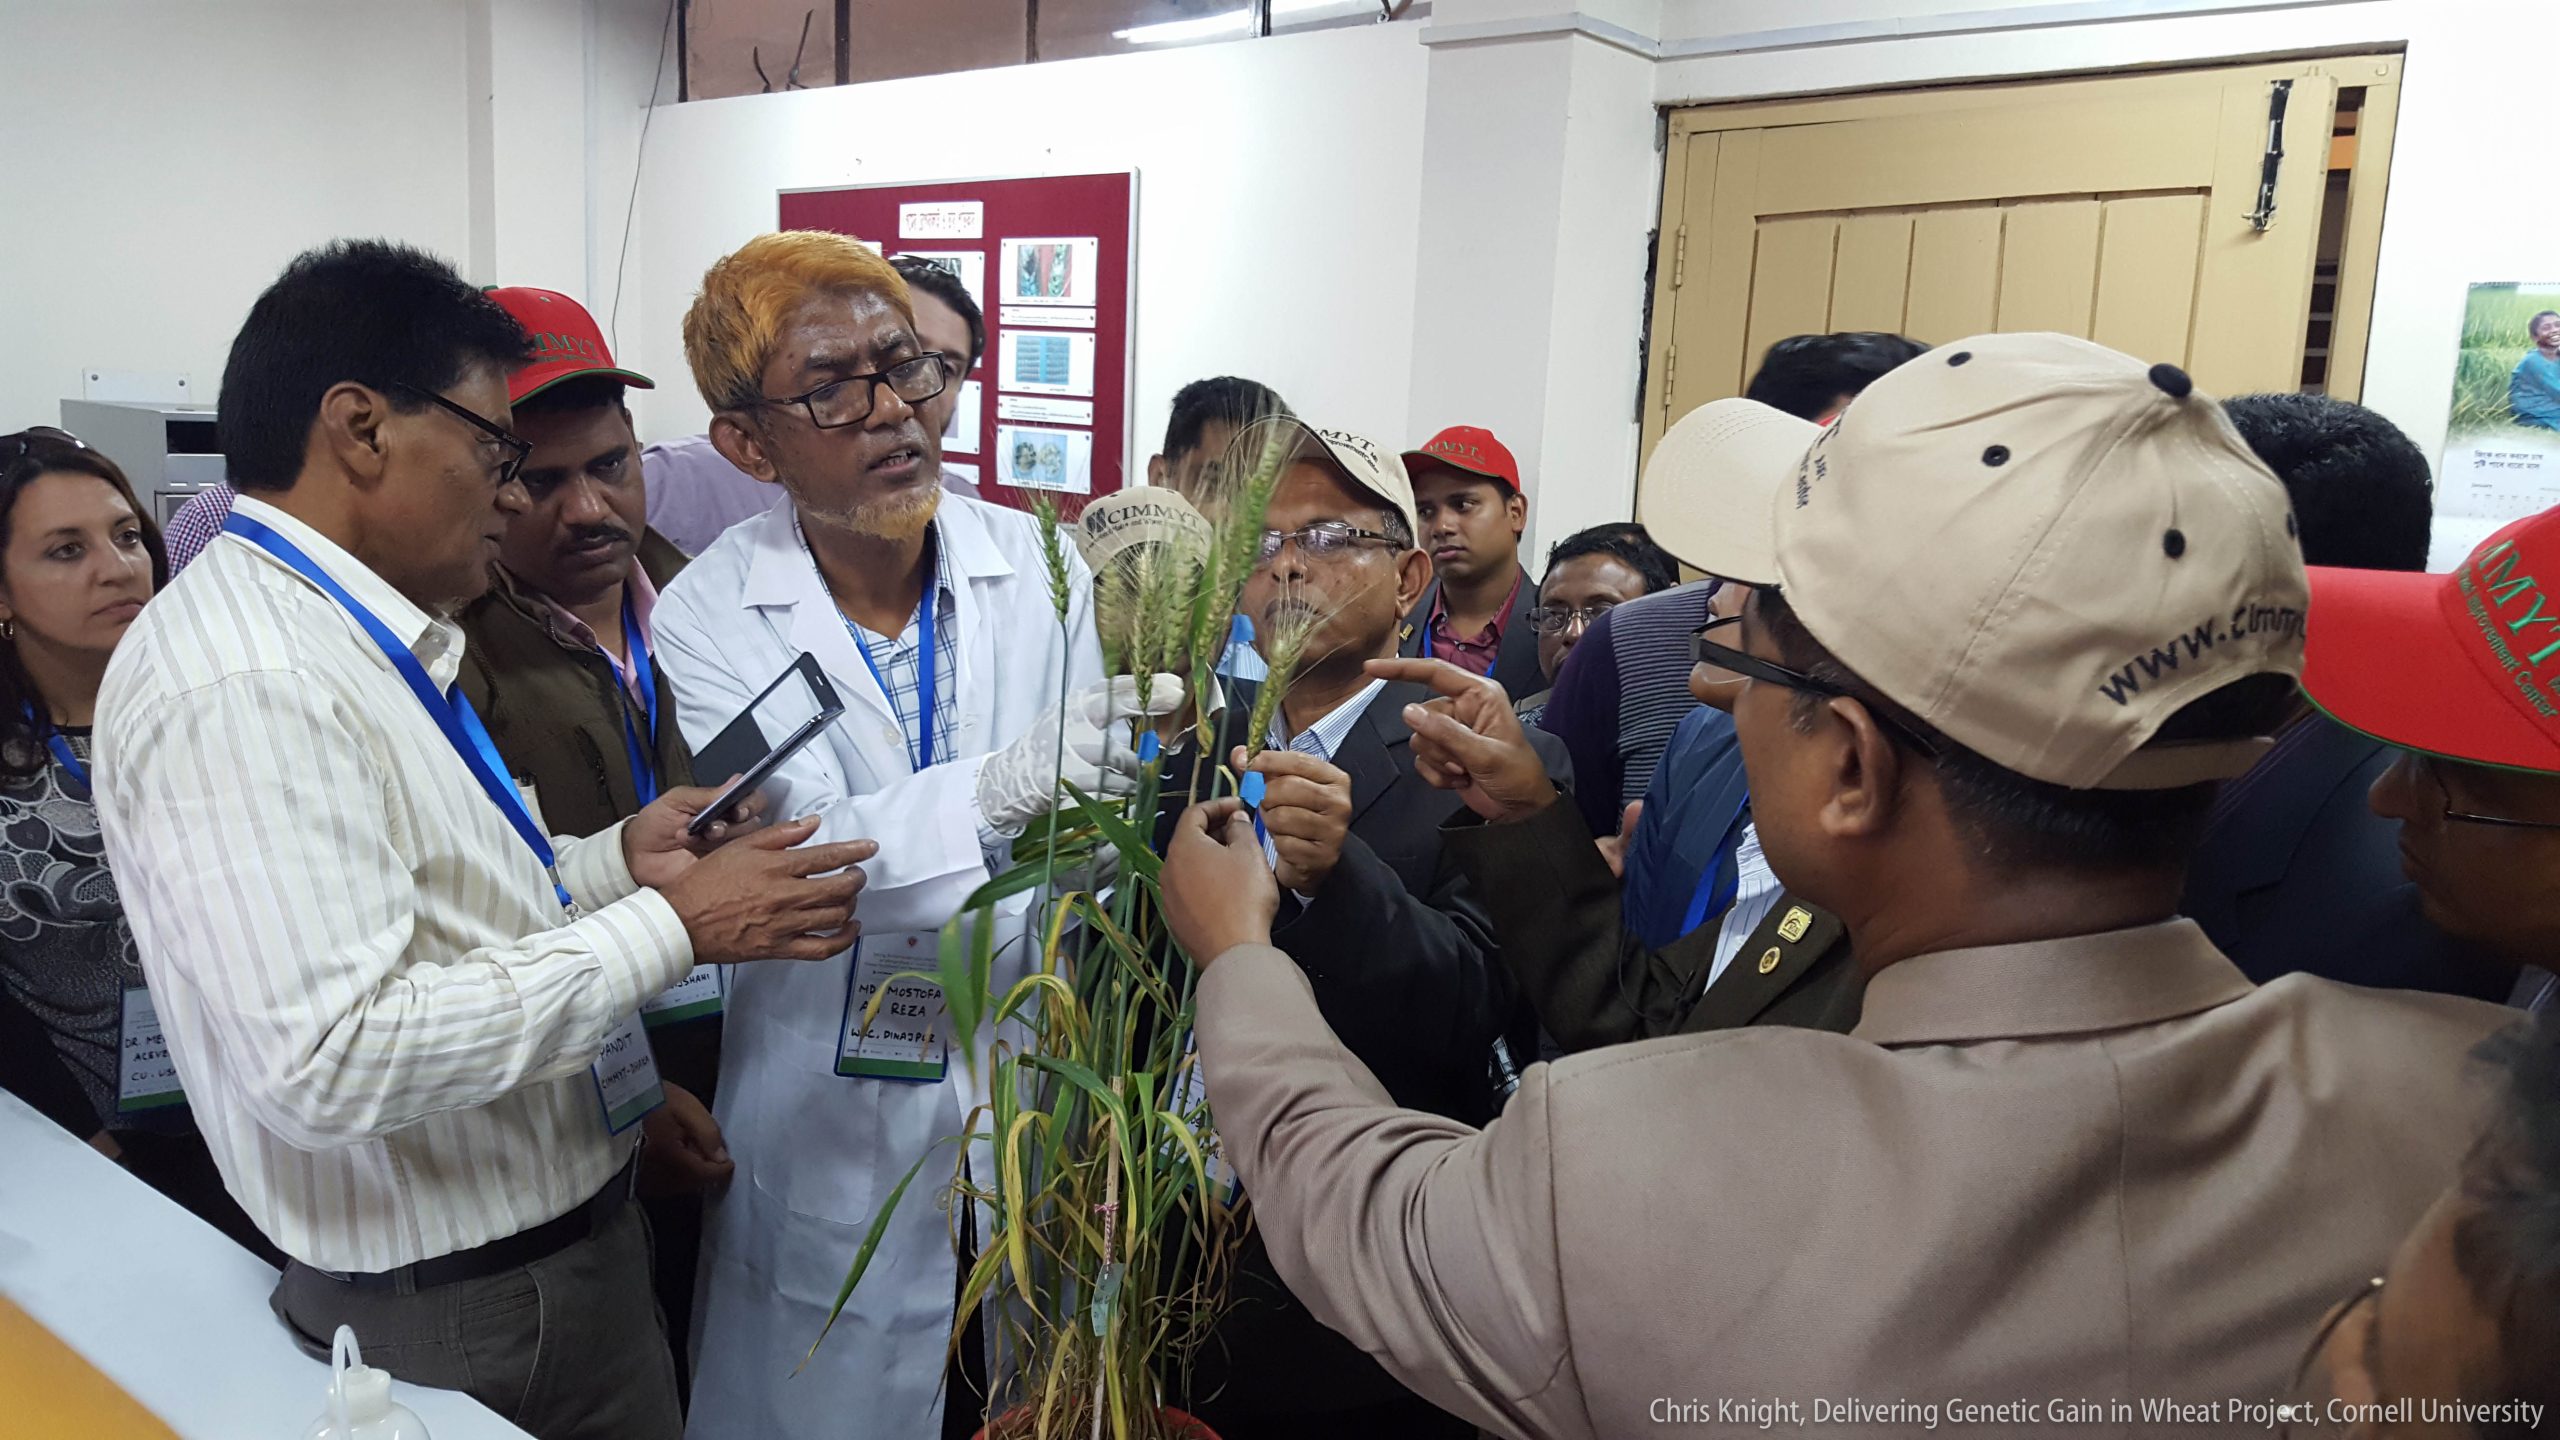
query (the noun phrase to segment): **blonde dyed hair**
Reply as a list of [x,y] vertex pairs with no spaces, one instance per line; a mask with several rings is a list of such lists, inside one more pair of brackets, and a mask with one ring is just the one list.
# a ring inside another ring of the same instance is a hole
[[848,236],[824,231],[780,231],[759,236],[709,268],[682,327],[686,358],[704,400],[715,410],[743,409],[762,396],[761,376],[791,315],[813,297],[870,294],[884,297],[912,327],[913,315],[907,284],[884,257]]

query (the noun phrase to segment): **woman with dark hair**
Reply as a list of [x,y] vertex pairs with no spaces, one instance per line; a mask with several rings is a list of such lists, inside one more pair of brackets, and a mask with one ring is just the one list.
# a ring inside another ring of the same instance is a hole
[[2560,311],[2547,310],[2534,315],[2527,326],[2534,347],[2522,357],[2510,378],[2510,403],[2517,425],[2560,431]]
[[183,1105],[161,1086],[119,1095],[124,1042],[152,1033],[138,952],[106,860],[89,784],[90,725],[96,696],[115,646],[168,573],[161,537],[115,463],[64,431],[42,427],[0,437],[0,1001],[34,1016],[85,1096],[94,1121],[79,1132],[159,1190],[270,1260],[274,1255],[227,1192]]

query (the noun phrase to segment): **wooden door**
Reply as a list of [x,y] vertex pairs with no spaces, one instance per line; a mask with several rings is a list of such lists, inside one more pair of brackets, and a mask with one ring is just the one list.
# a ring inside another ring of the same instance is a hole
[[[1738,394],[1771,342],[1804,332],[1885,329],[1933,344],[1988,331],[2051,330],[2087,337],[2143,358],[2181,364],[2214,394],[2295,389],[2302,381],[2339,89],[2397,83],[2397,59],[2385,56],[1694,109],[1674,113],[1670,126],[1645,418],[1646,450],[1668,423],[1704,401]],[[2271,133],[2282,140],[2271,213],[2257,222]],[[2379,182],[2358,188],[2367,201],[2350,233],[2379,234]],[[2336,332],[2361,344],[2362,311],[2341,294]],[[2270,123],[2278,82],[2286,82],[2282,122]],[[2387,166],[2387,147],[2364,161]]]

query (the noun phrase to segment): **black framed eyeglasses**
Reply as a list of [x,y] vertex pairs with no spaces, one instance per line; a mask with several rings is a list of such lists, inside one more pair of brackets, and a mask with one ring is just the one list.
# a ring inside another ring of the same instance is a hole
[[947,388],[956,373],[944,353],[928,351],[879,372],[847,376],[792,397],[759,397],[756,403],[776,407],[801,406],[815,429],[836,429],[860,423],[874,413],[876,388],[884,385],[901,400],[911,405],[932,399]]
[[2408,751],[2403,753],[2417,780],[2421,801],[2431,800],[2443,819],[2448,821],[2511,829],[2540,830],[2560,830],[2560,821],[2534,820],[2478,813],[2456,809],[2442,767],[2448,764],[2459,764],[2422,752]]
[[1858,699],[1883,729],[1933,760],[1941,754],[1940,743],[1884,710],[1867,696],[1780,663],[1753,656],[1720,638],[1727,635],[1738,642],[1742,615],[1714,619],[1692,633],[1693,664],[1714,667],[1743,678],[1825,698]]
[[1259,545],[1257,563],[1266,564],[1275,559],[1286,544],[1294,541],[1303,555],[1313,559],[1329,558],[1363,545],[1396,548],[1398,541],[1384,533],[1353,526],[1345,522],[1329,520],[1314,522],[1291,531],[1264,529]]
[[501,456],[495,468],[494,483],[500,489],[517,480],[518,473],[533,448],[529,442],[475,412],[425,388],[401,382],[393,382],[392,388],[424,400],[458,418],[480,433],[486,443],[496,448]]
[[1586,629],[1619,602],[1613,601],[1582,607],[1540,605],[1527,612],[1527,618],[1538,633],[1551,636],[1567,633],[1577,622]]

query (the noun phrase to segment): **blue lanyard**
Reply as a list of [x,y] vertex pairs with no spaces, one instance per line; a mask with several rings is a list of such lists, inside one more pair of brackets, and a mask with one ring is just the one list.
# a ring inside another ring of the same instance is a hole
[[626,579],[622,608],[622,624],[634,679],[641,694],[647,730],[646,740],[635,731],[627,703],[620,706],[633,782],[641,807],[654,803],[659,793],[654,747],[658,736],[658,706],[653,663],[636,617],[629,583]]
[[[928,561],[926,583],[918,604],[915,623],[919,631],[918,715],[914,748],[910,756],[915,772],[933,766],[934,735],[937,692],[936,639],[940,566],[937,543],[929,533],[925,555]],[[895,714],[896,705],[886,678],[870,649],[861,627],[851,617],[839,615],[881,694]],[[804,551],[808,553],[822,593],[828,593],[825,577],[803,532]]]
[[52,725],[48,717],[40,714],[31,701],[24,706],[24,713],[31,726],[44,737],[45,744],[56,761],[77,784],[83,796],[92,793],[88,769],[61,734]]
[[[913,761],[917,772],[933,765],[934,722],[937,686],[936,665],[936,619],[938,587],[929,576],[926,591],[919,601],[916,619],[919,635],[918,713]],[[845,617],[846,628],[885,699],[891,696],[890,688],[859,626],[849,617]]]
[[1720,914],[1737,898],[1739,881],[1738,864],[1730,882],[1719,883],[1726,858],[1731,855],[1738,838],[1738,830],[1749,807],[1747,795],[1723,831],[1719,844],[1701,876],[1687,907],[1680,933],[1684,936],[1700,928],[1710,914]]
[[491,802],[498,807],[546,871],[562,907],[572,921],[581,914],[558,872],[555,853],[549,840],[533,822],[485,728],[457,683],[448,693],[439,693],[418,658],[384,623],[289,540],[253,518],[234,511],[225,520],[223,529],[262,548],[318,586],[354,618],[384,654],[437,724]]

